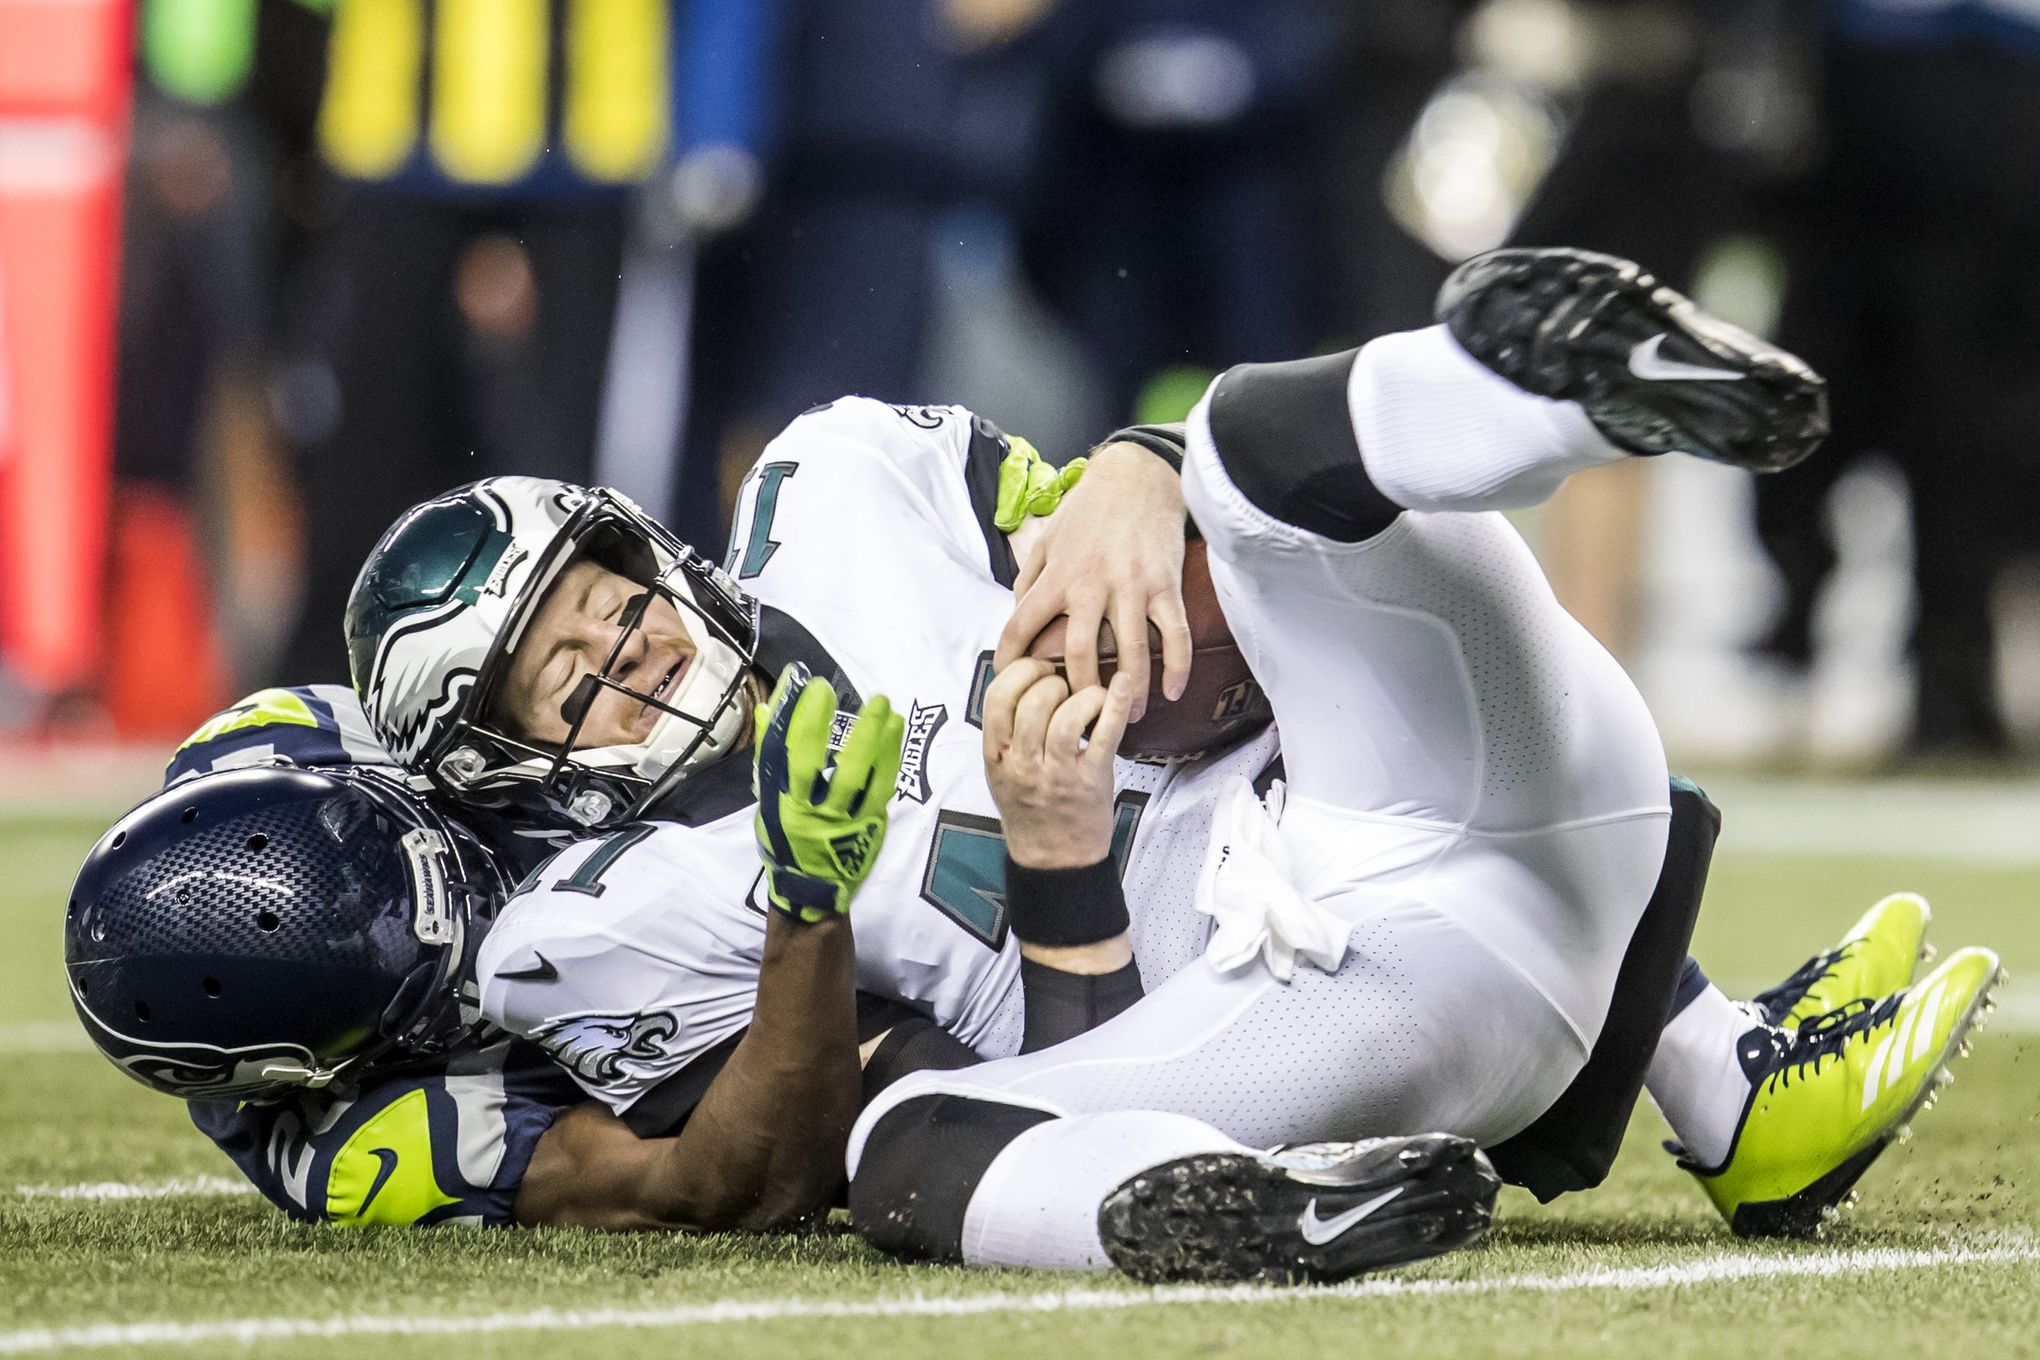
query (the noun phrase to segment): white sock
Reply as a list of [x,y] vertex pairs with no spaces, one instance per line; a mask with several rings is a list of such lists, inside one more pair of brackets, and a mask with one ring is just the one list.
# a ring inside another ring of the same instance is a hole
[[1763,1022],[1759,1013],[1744,1003],[1732,1000],[1711,984],[1665,1027],[1646,1077],[1646,1088],[1690,1158],[1705,1167],[1718,1167],[1728,1158],[1751,1088],[1737,1055],[1737,1040]]
[[1442,325],[1380,337],[1360,349],[1347,395],[1363,460],[1370,480],[1395,504],[1417,511],[1483,511],[1524,507],[1545,501],[1569,474],[1628,456],[1605,441],[1577,404],[1538,397],[1520,389],[1474,360]]
[[967,1206],[962,1233],[963,1258],[969,1264],[1071,1269],[1103,1269],[1111,1267],[1099,1237],[1098,1214],[1105,1197],[1134,1175],[1172,1160],[1200,1153],[1250,1151],[1210,1126],[1187,1116],[1149,1111],[1131,1111],[1060,1118],[1029,1128],[1000,1151],[987,1169]]

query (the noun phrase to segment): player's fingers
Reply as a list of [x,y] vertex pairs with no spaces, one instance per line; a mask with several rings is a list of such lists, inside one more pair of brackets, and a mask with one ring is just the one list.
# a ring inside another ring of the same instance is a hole
[[1061,675],[1052,673],[1036,681],[1020,699],[1016,709],[1012,752],[1030,763],[1039,763],[1044,757],[1050,724],[1057,709],[1070,695],[1070,687]]
[[1017,592],[1014,611],[1002,630],[994,655],[994,668],[1001,671],[1026,654],[1028,648],[1062,609],[1062,603],[1054,591],[1030,589]]
[[1179,700],[1185,691],[1193,663],[1193,638],[1179,588],[1156,596],[1149,604],[1148,615],[1161,635],[1163,658],[1163,695],[1170,701]]
[[[860,803],[877,767],[882,764],[885,756],[884,743],[893,730],[892,723],[893,711],[887,697],[875,694],[864,703],[837,758],[825,806],[838,812],[847,812]],[[897,759],[897,747],[892,755]]]
[[754,779],[754,792],[785,792],[791,788],[789,737],[796,703],[811,674],[805,666],[797,662],[786,665],[777,681],[771,699],[757,713],[754,737],[757,745]]
[[1104,619],[1104,601],[1087,598],[1070,600],[1067,610],[1068,622],[1065,640],[1064,670],[1072,691],[1100,684],[1098,656],[1100,627]]
[[1130,720],[1133,690],[1130,678],[1123,670],[1115,674],[1110,685],[1106,688],[1099,712],[1090,733],[1090,744],[1084,753],[1084,758],[1110,764],[1118,751]]
[[803,792],[810,802],[820,803],[826,791],[825,773],[829,756],[829,738],[836,711],[836,693],[828,680],[816,676],[805,684],[794,701],[791,718],[786,729],[786,748],[795,791],[803,791],[802,778],[812,778]]
[[1133,684],[1133,710],[1136,716],[1143,712],[1149,700],[1148,692],[1150,672],[1145,601],[1123,595],[1115,604],[1112,621],[1117,646],[1116,673],[1128,674]]
[[1045,745],[1046,758],[1052,763],[1065,766],[1074,765],[1083,753],[1083,741],[1086,731],[1098,717],[1108,700],[1108,688],[1092,686],[1073,694],[1057,707],[1050,720]]
[[998,760],[1012,743],[1016,705],[1029,687],[1054,670],[1052,663],[1039,658],[1022,657],[997,672],[984,694],[981,715],[984,757],[988,763]]
[[874,801],[881,805],[890,799],[898,781],[901,766],[906,719],[888,706],[882,714],[872,716],[869,705],[859,719],[860,727],[877,716],[881,721],[873,722],[869,769],[846,807],[850,816],[861,816]]

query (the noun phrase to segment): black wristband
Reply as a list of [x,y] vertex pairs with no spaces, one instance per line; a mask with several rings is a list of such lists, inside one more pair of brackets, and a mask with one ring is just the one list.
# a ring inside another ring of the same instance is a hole
[[1122,428],[1106,438],[1099,447],[1116,442],[1132,443],[1146,449],[1161,458],[1180,474],[1182,469],[1187,443],[1185,425],[1179,424],[1139,425]]
[[1115,860],[1110,855],[1095,864],[1073,869],[1035,869],[1018,866],[1008,855],[1005,865],[1006,898],[1012,933],[1023,942],[1049,947],[1072,947],[1099,943],[1125,933],[1131,924]]

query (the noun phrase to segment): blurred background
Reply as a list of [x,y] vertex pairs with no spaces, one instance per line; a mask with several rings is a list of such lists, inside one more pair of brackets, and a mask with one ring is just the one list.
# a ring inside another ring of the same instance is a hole
[[1636,257],[1711,308],[1800,352],[1831,379],[1836,433],[1822,457],[1768,481],[1688,460],[1636,460],[1583,477],[1522,523],[1566,601],[1638,676],[1680,763],[1816,775],[2030,774],[2040,721],[2040,4],[2033,0],[259,0],[0,0],[0,763],[17,798],[69,781],[152,781],[166,747],[235,695],[265,684],[345,679],[339,614],[359,560],[399,509],[473,477],[518,471],[615,484],[717,555],[735,482],[776,427],[839,393],[967,404],[1045,448],[1074,453],[1127,419],[1176,419],[1224,365],[1328,351],[1428,321],[1431,294],[1455,261],[1504,243],[1584,245]]

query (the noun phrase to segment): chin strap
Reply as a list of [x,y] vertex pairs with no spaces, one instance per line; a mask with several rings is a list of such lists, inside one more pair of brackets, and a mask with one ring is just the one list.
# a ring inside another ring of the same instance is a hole
[[260,1074],[265,1079],[285,1082],[310,1089],[323,1089],[334,1081],[340,1074],[341,1068],[309,1067],[295,1062],[282,1061],[266,1063],[261,1069]]

